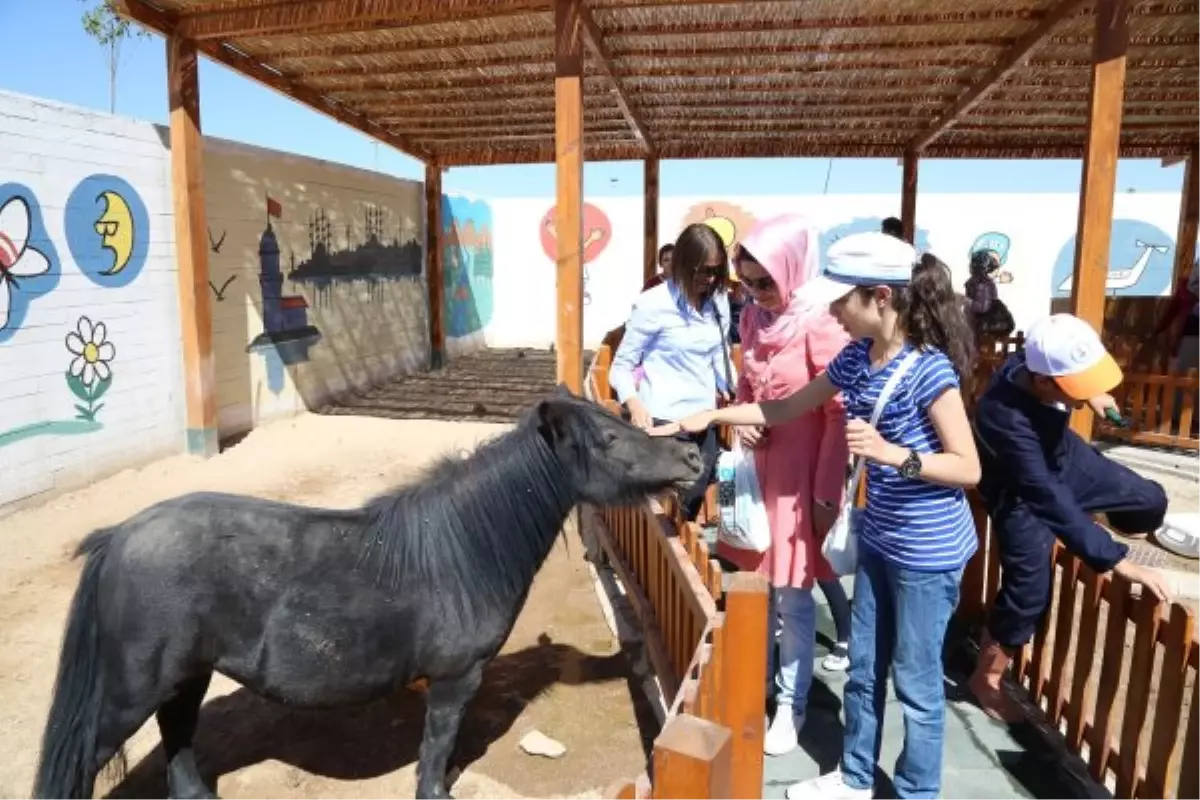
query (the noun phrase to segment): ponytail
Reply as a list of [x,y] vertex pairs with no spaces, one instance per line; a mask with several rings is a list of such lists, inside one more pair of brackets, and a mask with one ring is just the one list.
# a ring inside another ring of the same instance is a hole
[[901,325],[908,339],[919,348],[936,348],[947,356],[962,379],[974,373],[975,345],[973,332],[964,312],[963,306],[953,287],[950,269],[933,255],[926,253],[914,267],[909,286],[893,294],[893,305],[899,315]]

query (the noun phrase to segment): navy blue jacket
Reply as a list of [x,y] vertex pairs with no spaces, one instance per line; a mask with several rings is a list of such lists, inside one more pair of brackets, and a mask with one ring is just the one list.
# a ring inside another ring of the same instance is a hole
[[1013,382],[1013,374],[1024,367],[1024,355],[1019,353],[1012,356],[996,374],[978,404],[973,424],[982,468],[982,475],[978,488],[993,519],[1005,505],[1022,504],[1072,552],[1097,572],[1107,572],[1126,556],[1128,548],[1115,540],[1084,510],[1063,478],[1063,473],[1073,468],[1068,455],[1071,449],[1068,412],[1045,404]]

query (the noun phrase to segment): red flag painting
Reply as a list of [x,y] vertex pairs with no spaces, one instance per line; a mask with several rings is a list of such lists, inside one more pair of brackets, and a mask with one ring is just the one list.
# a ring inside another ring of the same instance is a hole
[[273,218],[280,219],[282,214],[282,204],[268,195],[266,199],[268,216]]

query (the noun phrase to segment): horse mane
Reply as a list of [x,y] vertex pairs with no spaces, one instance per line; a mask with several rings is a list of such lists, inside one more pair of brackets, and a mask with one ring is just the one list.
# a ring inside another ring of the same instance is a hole
[[[376,497],[364,507],[366,517],[359,566],[374,574],[377,584],[389,590],[425,589],[442,600],[478,607],[513,603],[527,592],[576,498],[566,473],[531,414],[526,414],[515,429],[480,444],[470,456],[448,455],[433,464],[416,483]],[[595,427],[578,415],[571,415],[571,425],[590,443]]]

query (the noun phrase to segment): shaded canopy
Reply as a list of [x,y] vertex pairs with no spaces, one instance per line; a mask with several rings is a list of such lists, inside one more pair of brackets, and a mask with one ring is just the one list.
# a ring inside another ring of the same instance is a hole
[[[898,157],[910,149],[929,157],[1080,158],[1086,141],[1093,19],[1092,2],[1065,0],[823,0],[759,2],[647,0],[586,0],[583,18],[585,156],[590,160],[611,159],[791,156]],[[163,33],[195,39],[203,53],[426,162],[442,165],[549,162],[554,158],[554,0],[115,0],[122,13]],[[1120,152],[1127,157],[1183,156],[1198,146],[1200,2],[1132,1]]]

